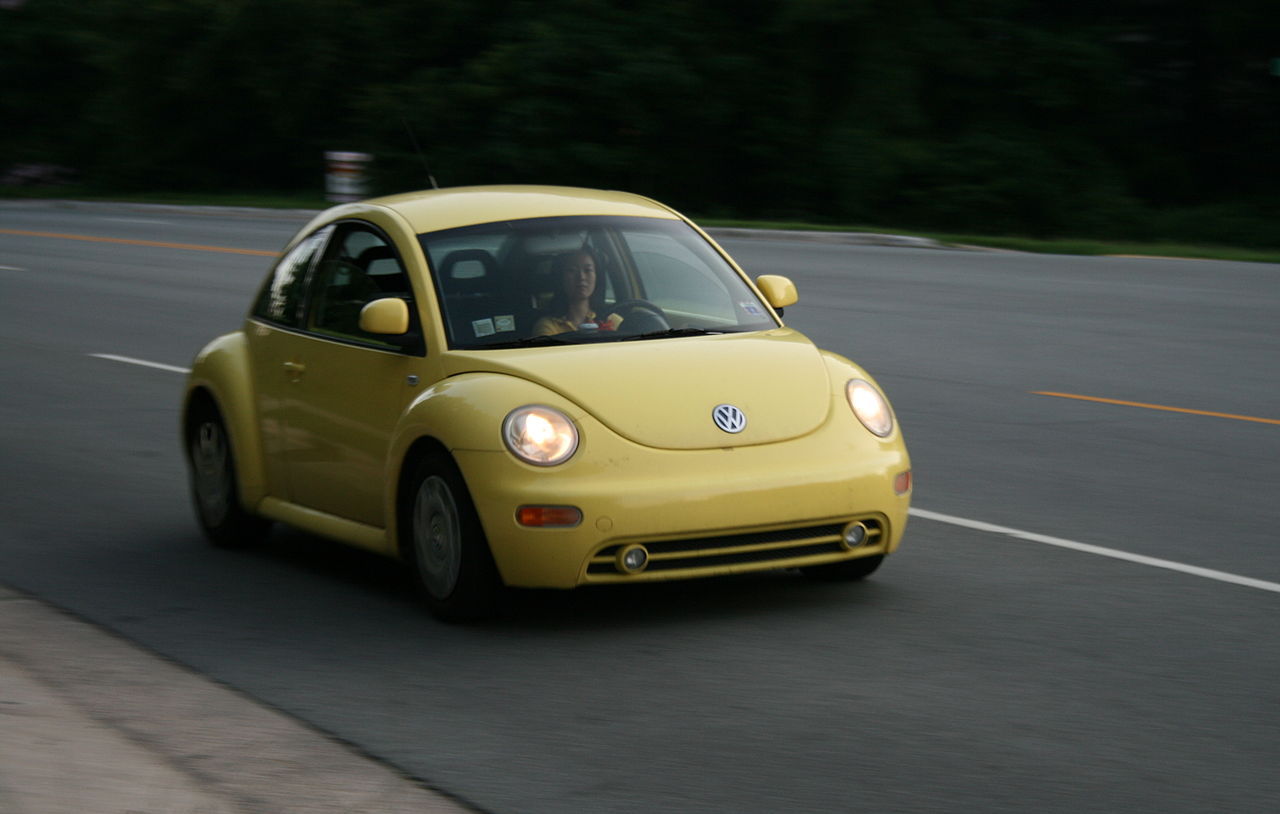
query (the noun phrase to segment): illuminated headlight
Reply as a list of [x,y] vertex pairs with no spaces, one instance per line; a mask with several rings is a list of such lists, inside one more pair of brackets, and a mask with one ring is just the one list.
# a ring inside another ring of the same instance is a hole
[[846,384],[846,393],[851,409],[863,425],[871,432],[880,437],[887,437],[893,430],[893,418],[887,402],[875,387],[862,379],[853,379]]
[[535,405],[515,409],[505,417],[503,425],[503,440],[510,451],[521,460],[540,466],[550,466],[562,463],[573,455],[578,445],[578,435],[575,425],[565,414],[553,408]]

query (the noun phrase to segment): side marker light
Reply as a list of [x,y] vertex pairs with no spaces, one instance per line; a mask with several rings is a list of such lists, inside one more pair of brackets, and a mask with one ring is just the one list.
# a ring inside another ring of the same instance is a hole
[[894,490],[897,495],[903,495],[911,491],[913,482],[912,473],[909,469],[907,471],[900,473],[895,477],[894,484]]

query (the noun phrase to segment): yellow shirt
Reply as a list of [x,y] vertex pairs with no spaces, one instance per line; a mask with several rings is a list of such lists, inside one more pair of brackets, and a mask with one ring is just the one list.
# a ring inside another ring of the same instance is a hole
[[[572,323],[567,317],[549,316],[544,316],[537,321],[533,329],[533,336],[551,335],[579,330],[579,324]],[[618,314],[612,314],[602,323],[598,323],[598,330],[616,330],[623,320]],[[588,312],[582,323],[596,323],[597,319],[594,312]]]

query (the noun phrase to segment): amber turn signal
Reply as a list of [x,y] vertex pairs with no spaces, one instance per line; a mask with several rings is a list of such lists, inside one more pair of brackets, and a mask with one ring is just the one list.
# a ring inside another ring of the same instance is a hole
[[570,506],[523,506],[517,509],[516,518],[518,523],[523,526],[534,527],[573,527],[579,525],[582,520],[582,513],[580,509]]

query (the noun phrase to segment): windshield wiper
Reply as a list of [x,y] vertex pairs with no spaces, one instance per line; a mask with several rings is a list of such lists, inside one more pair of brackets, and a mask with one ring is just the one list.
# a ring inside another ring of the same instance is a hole
[[738,332],[730,329],[712,329],[688,327],[684,328],[672,328],[621,337],[620,341],[627,341],[663,338],[715,335]]
[[741,332],[731,329],[677,328],[672,328],[632,335],[621,335],[608,331],[576,331],[545,335],[538,335],[505,342],[468,346],[463,349],[478,350],[505,349],[557,345],[587,344],[614,341],[629,341],[662,338],[714,335]]
[[547,335],[536,335],[506,342],[495,343],[477,346],[477,349],[503,349],[551,345],[577,344],[578,342],[573,339],[571,334],[551,334]]

